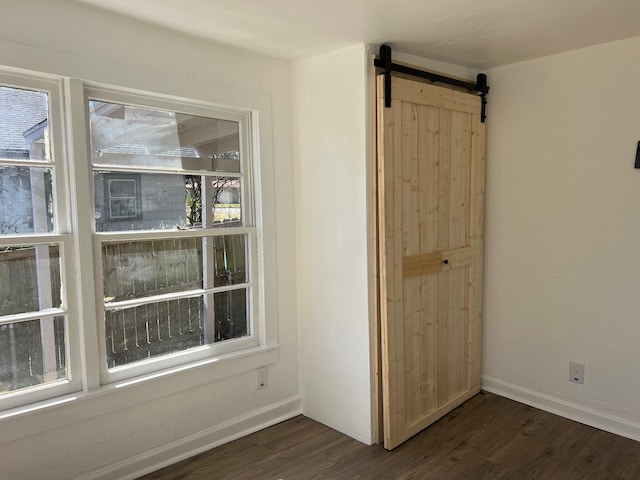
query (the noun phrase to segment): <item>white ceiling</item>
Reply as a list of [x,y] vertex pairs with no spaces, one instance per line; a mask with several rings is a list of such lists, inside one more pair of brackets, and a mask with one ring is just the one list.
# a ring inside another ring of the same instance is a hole
[[287,59],[296,59],[360,42],[371,43],[389,42],[395,49],[435,59],[481,69],[493,67],[606,42],[640,35],[640,0],[76,0],[185,33]]

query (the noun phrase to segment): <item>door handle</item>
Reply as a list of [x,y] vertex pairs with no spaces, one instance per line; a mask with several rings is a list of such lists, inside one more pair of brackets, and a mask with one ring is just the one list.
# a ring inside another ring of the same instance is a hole
[[449,261],[448,259],[444,259],[442,263],[445,265],[448,265]]

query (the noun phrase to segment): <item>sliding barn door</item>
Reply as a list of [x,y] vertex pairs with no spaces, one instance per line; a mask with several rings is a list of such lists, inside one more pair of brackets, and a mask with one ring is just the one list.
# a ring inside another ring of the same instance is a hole
[[480,391],[480,372],[483,230],[485,127],[480,121],[481,98],[473,95],[437,86],[399,78],[392,78],[392,108],[384,108],[383,77],[379,76],[378,88],[378,177],[380,300],[384,447],[391,450]]

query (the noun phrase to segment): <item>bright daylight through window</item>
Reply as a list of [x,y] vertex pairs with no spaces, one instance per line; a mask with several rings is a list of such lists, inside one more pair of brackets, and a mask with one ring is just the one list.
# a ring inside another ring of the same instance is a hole
[[241,150],[239,122],[132,105],[91,99],[88,103],[95,200],[95,222],[102,253],[106,360],[108,367],[117,367],[203,345],[247,336],[251,332],[248,318],[251,281],[249,277],[247,249],[252,228],[246,226],[250,213],[243,201],[246,189]]
[[58,231],[57,202],[53,179],[57,173],[52,154],[49,132],[49,96],[46,92],[0,86],[0,395],[38,385],[67,379],[66,311],[63,307],[61,283],[61,238],[53,238],[52,233]]
[[[245,112],[223,111],[200,105],[89,87],[85,89],[86,134],[90,158],[83,152],[71,152],[75,162],[88,162],[91,166],[68,168],[69,172],[89,172],[90,179],[67,175],[66,158],[54,158],[50,130],[62,118],[62,108],[49,98],[56,88],[35,89],[6,84],[0,87],[0,407],[4,409],[3,399],[20,394],[25,398],[18,405],[79,389],[71,377],[81,377],[80,365],[66,365],[75,357],[81,365],[81,322],[94,321],[100,353],[100,370],[86,375],[99,375],[99,382],[104,384],[259,345],[256,299],[257,243],[248,137],[250,115]],[[79,270],[81,278],[95,283],[96,318],[75,318],[66,296],[82,310],[82,295],[65,282],[66,273]],[[70,229],[74,223],[87,231],[86,239],[94,238],[91,248],[73,250],[73,242],[87,242]],[[39,394],[31,397],[33,385],[65,385],[66,390],[39,389]],[[91,190],[73,187],[90,181]],[[97,258],[84,258],[82,252],[92,251]],[[76,212],[80,219],[75,222],[69,212]],[[61,109],[52,117],[50,109]]]

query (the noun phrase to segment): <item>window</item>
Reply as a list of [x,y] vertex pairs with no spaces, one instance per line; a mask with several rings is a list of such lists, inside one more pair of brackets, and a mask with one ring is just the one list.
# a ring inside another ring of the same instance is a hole
[[[102,304],[104,309],[103,344],[105,350],[104,381],[112,381],[158,368],[152,360],[162,360],[164,364],[180,363],[185,360],[172,354],[188,352],[195,357],[211,355],[211,351],[226,352],[257,343],[251,313],[254,282],[251,278],[255,233],[252,222],[251,197],[247,184],[248,164],[245,160],[246,116],[202,109],[190,110],[187,106],[122,95],[117,92],[93,89],[88,91],[90,142],[96,203],[96,241],[102,256]],[[109,201],[107,222],[97,218],[104,207],[99,190],[103,188]]]
[[[81,377],[98,386],[260,346],[258,255],[258,233],[255,222],[253,165],[249,139],[251,113],[198,104],[86,85],[69,96],[71,117],[64,118],[60,92],[63,82],[0,75],[0,307],[0,410],[82,389]],[[99,345],[99,362],[80,357],[86,342]],[[82,142],[73,139],[86,135],[87,156]],[[65,143],[77,150],[65,156]],[[60,127],[70,125],[67,137]],[[66,281],[72,271],[72,284]]]
[[[141,219],[141,186],[140,175],[132,175],[120,176],[112,174],[104,177],[106,177],[106,188],[104,188],[106,195],[105,203],[108,210],[108,221],[128,220],[135,219]],[[99,205],[96,201],[96,220],[102,217],[99,211]],[[93,188],[98,191],[97,185]]]
[[73,391],[72,372],[68,367],[69,351],[69,311],[66,302],[65,276],[68,265],[65,260],[71,238],[68,232],[68,218],[66,214],[64,178],[65,174],[64,159],[60,158],[58,144],[60,137],[52,127],[57,126],[56,119],[50,110],[59,108],[59,95],[56,83],[0,75],[0,211],[0,398],[5,398],[8,406],[18,405],[25,400],[36,401],[48,396]]

